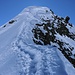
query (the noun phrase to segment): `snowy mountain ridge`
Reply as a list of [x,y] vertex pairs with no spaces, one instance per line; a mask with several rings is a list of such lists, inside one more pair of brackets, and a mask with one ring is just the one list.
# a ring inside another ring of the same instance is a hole
[[20,14],[10,21],[8,22],[4,25],[0,27],[0,75],[74,75],[75,71],[75,51],[75,32],[74,28],[75,28],[72,24],[69,23],[69,17],[65,18],[65,19],[60,17],[56,15],[55,15],[53,11],[46,7],[38,7],[30,6],[32,7],[25,8]]

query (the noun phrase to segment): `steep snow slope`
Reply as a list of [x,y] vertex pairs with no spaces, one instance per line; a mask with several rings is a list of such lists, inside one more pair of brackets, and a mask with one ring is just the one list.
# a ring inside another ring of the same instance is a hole
[[[51,10],[46,7],[32,7],[34,6],[26,8],[20,13],[20,14],[10,21],[8,22],[4,25],[0,27],[0,75],[73,75],[75,74],[75,70],[70,62],[65,58],[61,52],[59,52],[58,46],[55,42],[50,45],[38,45],[34,43],[33,38],[35,37],[33,37],[34,35],[32,31],[36,26],[34,25],[38,24],[41,25],[42,23],[46,23],[48,22],[42,20],[48,20],[46,21],[50,20],[52,21],[55,19],[52,17],[56,15],[51,13],[53,12]],[[74,46],[75,42],[71,39],[67,37],[66,36],[64,40],[64,36],[62,36],[58,34],[56,36],[57,39],[61,39],[61,37],[63,41],[66,41],[75,48]],[[44,34],[46,32],[42,27],[41,28]],[[72,32],[75,32],[75,30],[74,29],[69,30]],[[55,47],[54,48],[54,43],[55,45],[55,46],[57,45],[57,47]],[[73,53],[75,53],[75,50],[73,50]],[[39,41],[43,42],[40,40],[39,40]],[[70,27],[68,28],[70,29]]]

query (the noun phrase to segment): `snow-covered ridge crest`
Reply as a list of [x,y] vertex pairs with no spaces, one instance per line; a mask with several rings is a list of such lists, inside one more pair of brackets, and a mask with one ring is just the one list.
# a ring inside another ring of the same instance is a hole
[[[45,11],[46,10],[50,10],[50,9],[46,7],[36,6],[30,6],[26,8],[20,13],[23,13],[27,11],[34,12],[36,12],[40,10]],[[36,11],[33,11],[34,10]]]
[[[68,61],[69,59],[67,58],[72,58],[71,60],[75,59],[74,55],[75,51],[75,46],[74,48],[75,42],[75,36],[74,34],[75,30],[73,28],[75,27],[71,25],[68,20],[69,20],[69,17],[67,17],[67,19],[62,18],[54,14],[54,12],[50,9],[46,7],[43,7],[31,6],[26,8],[25,8],[21,13],[4,25],[0,28],[0,63],[0,74],[3,75],[74,75],[75,73],[74,64],[75,60],[73,63]],[[63,31],[63,27],[65,28]]]

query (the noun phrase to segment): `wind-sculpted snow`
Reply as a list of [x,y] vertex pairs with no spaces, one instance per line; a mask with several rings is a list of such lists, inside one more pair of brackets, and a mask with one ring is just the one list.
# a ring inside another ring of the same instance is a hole
[[67,73],[66,72],[63,64],[62,61],[58,55],[56,50],[58,50],[54,47],[46,46],[48,47],[44,46],[38,46],[34,45],[36,46],[31,45],[27,45],[23,40],[24,39],[18,39],[18,40],[15,47],[17,47],[17,49],[16,50],[19,56],[20,65],[22,68],[22,72],[21,70],[20,75],[24,75],[22,74],[29,75],[61,75],[59,74],[63,75],[67,75]]
[[[74,32],[75,32],[73,27],[72,27],[70,23],[68,23],[69,17],[67,17],[67,19],[63,19],[63,17],[61,21],[60,17],[56,16],[53,11],[46,7],[38,7],[33,6],[26,8],[17,16],[13,19],[8,22],[7,23],[0,27],[0,75],[73,75],[75,74],[75,70],[73,66],[64,56],[68,55],[66,53],[65,55],[65,50],[67,50],[66,52],[70,54],[71,55],[70,57],[74,59],[75,49],[74,44],[75,46],[75,38]],[[66,25],[64,26],[65,30],[64,30],[61,28],[63,27],[58,25],[62,22],[62,24],[66,24],[67,23],[67,27]],[[43,35],[42,37],[40,33],[40,31]],[[37,30],[37,34],[34,33],[36,33],[35,31]],[[64,20],[65,20],[66,23],[64,23]],[[65,33],[63,32],[67,32],[67,34]],[[61,53],[62,51],[63,53],[63,54]],[[60,21],[59,23],[57,22]],[[47,27],[48,24],[48,29]],[[65,49],[64,51],[62,50]],[[60,50],[61,52],[58,51]],[[56,27],[56,31],[55,29]],[[50,33],[50,37],[49,35]],[[68,50],[69,49],[71,50]],[[74,65],[74,62],[73,63]]]

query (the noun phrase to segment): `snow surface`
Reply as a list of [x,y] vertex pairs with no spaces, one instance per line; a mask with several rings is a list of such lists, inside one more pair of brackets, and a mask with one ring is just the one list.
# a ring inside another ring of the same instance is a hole
[[[14,20],[18,20],[12,24],[6,23],[6,27],[2,27],[1,25],[0,30],[0,75],[75,75],[75,70],[71,64],[69,62],[56,47],[48,46],[50,45],[46,46],[35,45],[32,39],[33,35],[32,33],[32,29],[35,25],[37,23],[42,23],[41,18],[43,18],[43,16],[46,20],[48,16],[49,19],[53,19],[51,14],[50,9],[49,9],[46,7],[42,7],[30,6],[32,7],[25,8],[19,15],[14,18]],[[64,37],[62,37],[63,40],[69,42],[73,47],[75,46],[75,42],[70,39],[67,36],[65,40]],[[58,38],[62,38],[59,35],[58,36],[57,34]],[[45,11],[47,10],[48,12]]]

